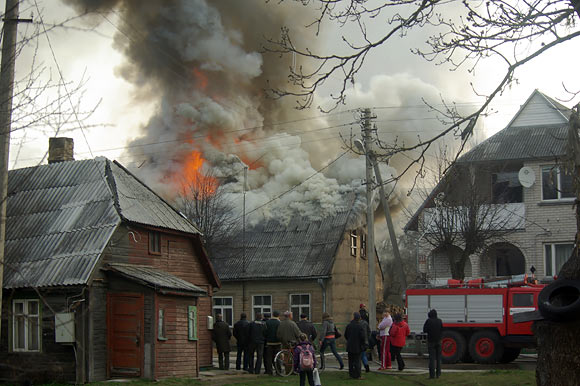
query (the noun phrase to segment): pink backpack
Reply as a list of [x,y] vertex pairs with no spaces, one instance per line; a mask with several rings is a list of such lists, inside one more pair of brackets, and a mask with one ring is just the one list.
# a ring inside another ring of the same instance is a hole
[[299,360],[300,370],[304,371],[313,370],[314,368],[314,359],[312,354],[310,350],[309,349],[310,345],[299,345],[300,352],[299,355]]

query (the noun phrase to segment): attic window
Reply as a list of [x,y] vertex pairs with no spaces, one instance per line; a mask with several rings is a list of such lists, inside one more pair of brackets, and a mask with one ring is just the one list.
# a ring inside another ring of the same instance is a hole
[[149,253],[152,254],[161,254],[161,236],[159,232],[154,231],[150,231],[149,234]]
[[356,257],[357,254],[358,238],[356,230],[354,230],[350,232],[350,252],[351,256]]

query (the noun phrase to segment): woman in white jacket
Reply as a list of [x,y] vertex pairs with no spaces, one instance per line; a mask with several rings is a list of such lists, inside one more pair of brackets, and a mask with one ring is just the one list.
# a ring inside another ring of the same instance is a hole
[[383,318],[378,327],[380,333],[381,345],[381,365],[379,369],[380,370],[392,369],[391,360],[390,349],[389,334],[389,330],[393,322],[389,312],[386,309],[383,313]]

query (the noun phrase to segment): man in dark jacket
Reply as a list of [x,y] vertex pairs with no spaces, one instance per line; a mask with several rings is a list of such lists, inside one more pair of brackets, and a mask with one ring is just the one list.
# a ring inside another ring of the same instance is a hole
[[437,317],[437,311],[433,309],[428,312],[428,318],[425,323],[423,328],[423,332],[427,333],[428,337],[429,370],[430,378],[440,377],[441,373],[441,352],[442,324],[442,320]]
[[365,372],[370,372],[369,361],[366,351],[367,347],[368,349],[371,336],[371,332],[368,322],[361,318],[360,322],[365,332],[365,336],[367,343],[367,345],[361,354],[361,359],[363,364],[365,368]]
[[246,371],[248,370],[248,356],[249,334],[249,322],[246,313],[241,313],[240,320],[234,324],[233,330],[233,334],[236,339],[237,343],[237,351],[236,366],[236,370],[241,370],[243,362],[243,370]]
[[[256,313],[255,318],[256,319],[249,324],[249,343],[248,347],[249,355],[248,372],[251,373],[260,374],[264,349],[266,330],[266,325],[262,318],[262,313]],[[254,355],[256,355],[256,360],[254,363]]]
[[347,325],[344,336],[347,341],[347,345],[346,347],[348,355],[349,373],[350,377],[356,379],[362,379],[361,374],[361,355],[368,345],[368,344],[364,327],[360,322],[361,318],[360,313],[356,312],[353,315],[353,320]]
[[279,311],[275,310],[271,318],[266,321],[266,338],[265,359],[264,359],[266,371],[267,374],[273,375],[273,364],[275,355],[280,351],[281,347],[281,342],[277,336],[278,328],[280,324]]
[[314,340],[316,339],[317,335],[317,331],[313,323],[309,321],[308,322],[307,315],[305,314],[301,314],[300,319],[297,323],[299,330],[308,336],[307,337],[310,343],[314,346]]
[[228,324],[222,320],[222,314],[216,314],[216,320],[212,334],[212,338],[216,344],[218,354],[219,364],[219,370],[229,370],[229,354],[231,350],[230,343],[230,339],[232,335]]

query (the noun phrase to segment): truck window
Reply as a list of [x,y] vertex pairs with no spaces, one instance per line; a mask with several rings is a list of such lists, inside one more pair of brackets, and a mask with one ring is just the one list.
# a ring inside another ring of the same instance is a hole
[[513,302],[512,306],[515,307],[534,307],[534,298],[533,293],[517,293],[513,294]]

